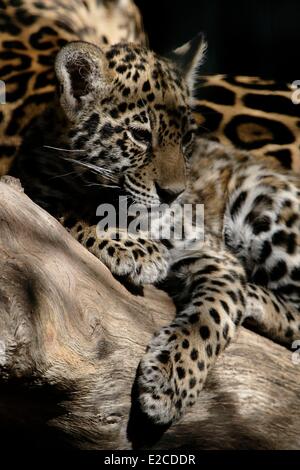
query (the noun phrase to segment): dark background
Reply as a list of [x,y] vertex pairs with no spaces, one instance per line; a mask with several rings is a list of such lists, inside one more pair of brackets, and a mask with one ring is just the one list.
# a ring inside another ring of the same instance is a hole
[[145,27],[150,37],[150,46],[159,53],[165,52],[187,41],[199,31],[205,32],[209,44],[206,63],[202,70],[204,74],[217,73],[227,73],[251,75],[257,75],[268,78],[276,78],[292,81],[300,78],[300,0],[242,0],[238,1],[228,0],[136,0],[136,4],[140,7],[143,15]]

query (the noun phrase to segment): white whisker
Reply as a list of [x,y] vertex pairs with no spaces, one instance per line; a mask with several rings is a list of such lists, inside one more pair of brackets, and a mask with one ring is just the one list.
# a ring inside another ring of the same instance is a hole
[[91,165],[95,166],[95,167],[100,169],[108,174],[116,175],[114,174],[116,173],[111,170],[107,168],[101,167],[101,166],[97,164],[97,165],[92,164],[94,163],[87,162],[85,161],[89,159],[89,157],[87,157],[84,159],[79,160],[83,163],[87,163]]
[[73,171],[66,173],[52,176],[50,179],[61,178],[72,175],[79,176],[74,169]]
[[71,150],[73,149],[65,149],[51,146],[47,145],[43,145],[43,147],[52,149],[65,152],[86,152],[86,150],[77,149]]
[[74,163],[82,166],[91,170],[95,173],[98,174],[107,179],[111,179],[112,180],[117,178],[118,177],[112,174],[112,173],[105,169],[87,162],[82,162],[82,161],[69,158],[65,158],[65,160],[70,161]]
[[95,186],[107,188],[120,189],[120,186],[116,185],[110,185],[103,183],[85,183],[85,186],[91,187],[89,186]]
[[[105,183],[96,183],[86,184],[86,186],[93,186],[105,187],[109,188],[120,189],[120,187],[117,183],[118,177],[113,171],[91,163],[84,161],[89,158],[88,155],[85,159],[77,160],[72,158],[62,157],[63,159],[82,166],[89,169],[94,173],[101,175],[105,179],[115,184],[110,185]],[[63,152],[86,152],[86,150],[75,150],[67,149],[45,145],[43,147]],[[79,176],[75,170],[64,174],[58,175],[54,175],[51,179],[57,178],[61,178],[72,175]]]

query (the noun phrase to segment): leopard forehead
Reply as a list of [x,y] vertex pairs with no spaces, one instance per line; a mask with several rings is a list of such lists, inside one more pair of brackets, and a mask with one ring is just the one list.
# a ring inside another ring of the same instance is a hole
[[112,78],[112,89],[109,95],[101,100],[101,112],[109,115],[115,120],[126,114],[131,114],[131,122],[137,124],[146,124],[149,111],[157,125],[179,128],[186,126],[186,114],[190,113],[188,104],[189,94],[187,85],[174,65],[169,61],[144,48],[134,45],[120,44],[111,47],[105,51],[108,68]]
[[[170,61],[159,56],[153,52],[143,47],[129,44],[121,44],[110,47],[105,53],[108,62],[108,66],[110,70],[114,71],[115,78],[114,83],[119,86],[123,96],[127,97],[130,93],[129,89],[124,92],[124,85],[131,82],[135,91],[141,91],[147,93],[147,100],[151,103],[156,96],[163,97],[169,92],[176,92],[184,102],[188,91],[187,87],[178,70]],[[147,84],[143,81],[147,77]]]

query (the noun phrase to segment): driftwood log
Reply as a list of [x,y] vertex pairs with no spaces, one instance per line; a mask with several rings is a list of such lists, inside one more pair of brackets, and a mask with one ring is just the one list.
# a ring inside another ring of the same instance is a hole
[[31,447],[77,447],[87,449],[129,449],[140,446],[158,449],[182,448],[197,449],[299,449],[300,442],[300,365],[295,364],[290,351],[242,328],[238,337],[217,363],[197,404],[180,422],[166,430],[156,428],[145,423],[136,406],[133,384],[139,361],[154,331],[171,320],[175,310],[165,294],[153,288],[145,288],[144,297],[133,295],[114,279],[106,267],[70,236],[60,224],[23,194],[16,180],[5,177],[0,183],[0,428],[8,443],[13,435],[15,447],[19,443],[30,443]]

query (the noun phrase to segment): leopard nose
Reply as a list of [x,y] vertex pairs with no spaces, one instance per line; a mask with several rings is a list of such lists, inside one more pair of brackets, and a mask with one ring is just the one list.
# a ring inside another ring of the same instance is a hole
[[183,188],[179,190],[173,190],[162,188],[156,181],[155,184],[156,191],[161,201],[161,202],[165,203],[170,204],[183,192],[185,188]]

